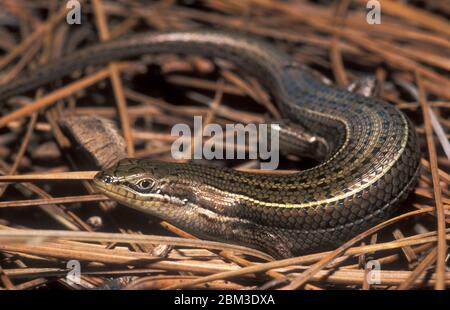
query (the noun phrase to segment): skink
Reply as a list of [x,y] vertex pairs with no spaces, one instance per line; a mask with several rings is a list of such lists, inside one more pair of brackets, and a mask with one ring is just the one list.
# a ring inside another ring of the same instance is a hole
[[321,163],[311,169],[288,175],[250,173],[192,163],[173,163],[142,159],[124,159],[114,166],[98,173],[93,181],[100,191],[122,204],[159,217],[199,237],[250,246],[264,251],[275,257],[287,257],[334,247],[388,217],[412,189],[419,173],[419,152],[413,127],[403,113],[384,101],[366,97],[335,87],[325,85],[316,79],[308,69],[298,64],[287,55],[268,44],[244,36],[208,31],[183,31],[160,33],[146,33],[95,45],[73,53],[5,86],[0,87],[0,100],[58,79],[79,68],[142,55],[168,53],[201,55],[207,57],[229,60],[245,73],[254,76],[269,91],[284,117],[299,126],[310,139],[301,140],[305,135],[281,135],[303,156],[319,157]]

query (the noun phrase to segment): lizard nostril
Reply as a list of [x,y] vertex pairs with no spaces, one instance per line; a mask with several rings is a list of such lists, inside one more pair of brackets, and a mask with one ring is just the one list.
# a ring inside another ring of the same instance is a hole
[[115,179],[113,175],[111,175],[111,173],[103,171],[101,171],[97,173],[94,178],[94,183],[101,184],[101,183],[106,184],[110,184],[115,182]]

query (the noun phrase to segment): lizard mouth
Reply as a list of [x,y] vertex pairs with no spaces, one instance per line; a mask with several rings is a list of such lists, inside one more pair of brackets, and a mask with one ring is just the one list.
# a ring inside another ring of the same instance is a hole
[[182,201],[178,198],[163,194],[161,192],[157,191],[153,193],[148,193],[144,194],[136,192],[125,186],[117,179],[101,171],[94,176],[93,183],[101,193],[127,206],[141,210],[143,207],[148,208],[154,206],[158,206],[162,204],[180,204]]

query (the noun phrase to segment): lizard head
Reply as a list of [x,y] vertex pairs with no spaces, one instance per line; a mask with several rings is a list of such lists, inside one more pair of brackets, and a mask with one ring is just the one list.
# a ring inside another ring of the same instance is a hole
[[127,159],[120,160],[116,165],[97,173],[93,180],[95,185],[102,193],[120,203],[133,208],[165,219],[172,212],[177,212],[175,207],[185,205],[188,201],[184,198],[180,197],[180,182],[182,182],[176,163],[169,163],[144,159]]

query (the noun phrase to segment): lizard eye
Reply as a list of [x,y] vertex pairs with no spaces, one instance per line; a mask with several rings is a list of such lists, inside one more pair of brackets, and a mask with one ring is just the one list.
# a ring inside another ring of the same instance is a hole
[[147,190],[153,187],[154,183],[152,180],[148,179],[142,179],[144,180],[140,180],[137,184],[138,187],[143,190]]

